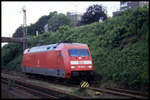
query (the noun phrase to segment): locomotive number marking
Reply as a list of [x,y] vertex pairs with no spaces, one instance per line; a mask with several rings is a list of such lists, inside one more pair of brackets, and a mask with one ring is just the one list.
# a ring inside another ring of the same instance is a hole
[[89,60],[85,61],[71,61],[70,64],[91,64],[93,63]]
[[84,64],[84,61],[78,61],[79,64]]

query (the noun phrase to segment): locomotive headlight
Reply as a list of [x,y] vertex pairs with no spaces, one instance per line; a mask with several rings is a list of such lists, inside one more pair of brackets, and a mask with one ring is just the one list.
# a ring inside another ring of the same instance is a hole
[[88,66],[88,68],[92,68],[92,66]]
[[71,66],[72,69],[76,67],[75,66]]

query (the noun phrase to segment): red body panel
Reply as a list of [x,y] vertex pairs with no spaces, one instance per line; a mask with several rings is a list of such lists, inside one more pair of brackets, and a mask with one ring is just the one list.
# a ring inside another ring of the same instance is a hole
[[[88,46],[84,44],[72,44],[62,43],[55,49],[57,50],[51,51],[38,52],[30,53],[25,53],[22,61],[22,67],[28,67],[41,68],[45,68],[49,69],[47,68],[57,69],[55,70],[60,69],[65,71],[65,78],[70,78],[71,76],[71,72],[74,71],[93,71],[94,68],[93,68],[93,64],[92,60],[90,52]],[[69,54],[68,49],[88,49],[89,53],[89,56],[87,57],[71,57]],[[71,64],[71,60],[72,61],[78,62],[78,64]],[[92,63],[88,64],[85,64],[85,62],[89,62],[91,61]],[[75,68],[71,68],[71,66],[75,66]],[[88,66],[92,66],[91,68],[88,68]]]
[[22,64],[22,66],[33,67],[50,68],[57,68],[64,69],[62,63],[63,62],[61,57],[59,56],[59,52],[61,51],[46,51],[48,52],[44,52],[30,53],[24,54],[24,58]]

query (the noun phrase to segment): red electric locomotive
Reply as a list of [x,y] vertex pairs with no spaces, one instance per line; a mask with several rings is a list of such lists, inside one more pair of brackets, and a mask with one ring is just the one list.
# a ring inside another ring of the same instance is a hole
[[59,77],[69,79],[74,77],[81,78],[85,78],[85,77],[89,78],[92,76],[93,72],[93,64],[90,52],[88,46],[89,45],[78,43],[58,43],[56,44],[46,45],[42,46],[38,46],[26,49],[24,52],[24,54],[22,62],[22,71],[26,73],[40,74],[44,75],[49,76]]

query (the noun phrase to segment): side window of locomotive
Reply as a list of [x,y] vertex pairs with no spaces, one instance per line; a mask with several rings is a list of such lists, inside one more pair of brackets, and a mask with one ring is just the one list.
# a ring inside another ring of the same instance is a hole
[[30,50],[31,49],[28,49],[28,53]]
[[47,49],[50,49],[52,47],[47,47]]
[[69,55],[72,56],[89,56],[89,54],[88,49],[69,49],[68,52],[69,50]]

